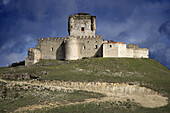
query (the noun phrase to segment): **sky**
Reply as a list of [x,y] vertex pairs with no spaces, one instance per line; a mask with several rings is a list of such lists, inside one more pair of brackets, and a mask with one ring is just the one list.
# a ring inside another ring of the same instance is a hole
[[94,16],[96,16],[96,35],[102,35],[104,40],[111,40],[115,41],[124,42],[127,44],[137,44],[143,48],[149,48],[150,52],[150,58],[154,59],[158,61],[169,69],[170,69],[170,0],[0,0],[0,67],[7,66],[11,63],[24,60],[27,55],[28,48],[34,48],[38,41],[38,38],[49,37],[63,37],[68,36],[68,16],[80,12],[84,12],[89,13]]

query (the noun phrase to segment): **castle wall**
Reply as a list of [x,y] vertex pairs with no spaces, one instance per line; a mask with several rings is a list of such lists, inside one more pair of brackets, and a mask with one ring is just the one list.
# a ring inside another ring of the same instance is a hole
[[77,39],[76,37],[68,37],[70,38],[66,39],[65,48],[65,60],[75,60],[80,59],[80,43]]
[[113,42],[109,43],[106,41],[105,43],[104,41],[103,48],[103,57],[117,57],[122,58],[120,57],[131,58],[149,58],[148,53],[149,55],[149,50],[144,48],[137,48],[139,47],[135,48],[126,48],[126,44],[118,42]]
[[[96,25],[95,22],[95,17],[90,15],[73,15],[75,16],[70,16],[69,19],[69,26],[68,24],[69,28],[69,35],[74,36],[95,36]],[[83,31],[82,29],[83,27]]]
[[44,59],[64,59],[64,38],[60,37],[62,38],[56,37],[58,38],[46,38],[39,40],[37,48],[38,47],[39,47],[41,52],[41,58]]
[[80,58],[87,57],[102,57],[102,48],[103,40],[101,36],[97,37],[99,36],[87,36],[83,37],[78,37],[78,41],[80,42]]
[[126,45],[127,44],[118,43],[114,44],[117,45],[118,45],[118,57],[127,57],[126,52],[127,54]]
[[130,48],[127,48],[126,51],[126,56],[129,58],[133,58],[134,56],[134,50]]
[[60,37],[38,39],[38,43],[35,48],[31,48],[28,52],[28,56],[25,60],[27,66],[28,65],[33,64],[39,61],[39,59],[54,59],[71,60],[75,60],[80,59],[86,57],[118,57],[139,58],[149,58],[149,50],[144,48],[140,48],[135,44],[129,44],[126,48],[126,44],[121,42],[117,42],[111,41],[112,42],[105,41],[104,42],[101,36],[102,35],[96,36],[95,37],[96,25],[96,16],[92,16],[87,13],[78,13],[74,15],[70,15],[68,21],[68,28],[69,36],[64,38],[58,38]]
[[149,58],[149,50],[145,48],[141,48],[137,49],[134,49],[134,58]]
[[119,48],[118,44],[108,43],[107,42],[103,44],[103,57],[118,57],[118,52],[119,54],[118,49]]
[[38,63],[41,58],[41,53],[39,49],[33,48],[29,48],[28,53],[28,57],[25,58],[25,64],[26,66],[34,64],[35,64],[37,61]]

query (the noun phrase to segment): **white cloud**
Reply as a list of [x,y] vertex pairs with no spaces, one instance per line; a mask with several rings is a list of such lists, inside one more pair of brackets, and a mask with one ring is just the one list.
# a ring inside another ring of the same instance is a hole
[[12,62],[16,62],[21,60],[24,59],[25,55],[24,55],[21,53],[11,53],[7,55],[6,56],[5,60],[10,63]]
[[8,49],[12,49],[15,45],[17,42],[15,41],[10,41],[12,40],[8,41],[1,46],[0,48],[0,52],[1,52]]
[[1,54],[1,59],[2,57],[3,61],[0,61],[0,66],[8,66],[10,64],[15,63],[13,62],[23,61],[25,57],[25,55],[21,53],[7,53],[2,55]]
[[25,42],[35,42],[35,38],[32,37],[34,36],[28,35],[24,35],[22,36]]
[[4,43],[0,48],[0,66],[7,66],[12,63],[24,60],[25,56],[26,58],[28,48],[33,47],[36,45],[36,41],[34,37],[36,37],[31,35],[31,34],[26,34],[21,36],[22,38],[23,39],[13,40],[9,40]]
[[3,4],[6,5],[11,1],[9,0],[3,0]]

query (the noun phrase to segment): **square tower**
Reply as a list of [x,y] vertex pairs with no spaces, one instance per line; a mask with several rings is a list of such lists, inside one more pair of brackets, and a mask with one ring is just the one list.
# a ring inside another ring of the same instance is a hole
[[69,16],[68,23],[68,31],[70,36],[95,36],[96,24],[96,16],[91,16],[90,14],[86,13],[77,13],[77,14]]

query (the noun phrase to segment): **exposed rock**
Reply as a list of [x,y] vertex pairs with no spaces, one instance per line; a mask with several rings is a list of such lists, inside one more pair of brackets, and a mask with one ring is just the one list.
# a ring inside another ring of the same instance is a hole
[[[47,90],[55,91],[55,90],[67,92],[71,92],[75,90],[82,90],[99,93],[106,95],[107,96],[100,100],[103,101],[108,101],[119,102],[117,101],[123,102],[129,100],[140,104],[141,106],[146,107],[152,108],[156,107],[160,107],[168,104],[168,98],[163,96],[155,91],[152,90],[147,88],[136,85],[130,84],[120,83],[116,83],[98,82],[74,82],[66,81],[68,82],[60,81],[55,81],[57,80],[51,81],[45,80],[44,82],[35,80],[33,81],[18,81],[20,82],[14,81],[6,81],[7,83],[7,88],[18,87],[18,89],[27,89],[31,87],[31,88],[36,90],[37,91],[46,89]],[[0,78],[1,82],[5,80],[1,80]]]
[[127,48],[135,49],[139,49],[138,45],[134,44],[128,44]]
[[33,74],[23,73],[19,73],[13,74],[8,73],[0,75],[0,78],[7,79],[20,80],[24,80],[33,79],[37,79],[38,77],[31,75]]
[[12,63],[12,64],[7,67],[11,67],[24,66],[25,65],[25,61],[20,61],[18,62]]
[[46,71],[41,71],[41,74],[44,75],[48,75],[48,72]]

